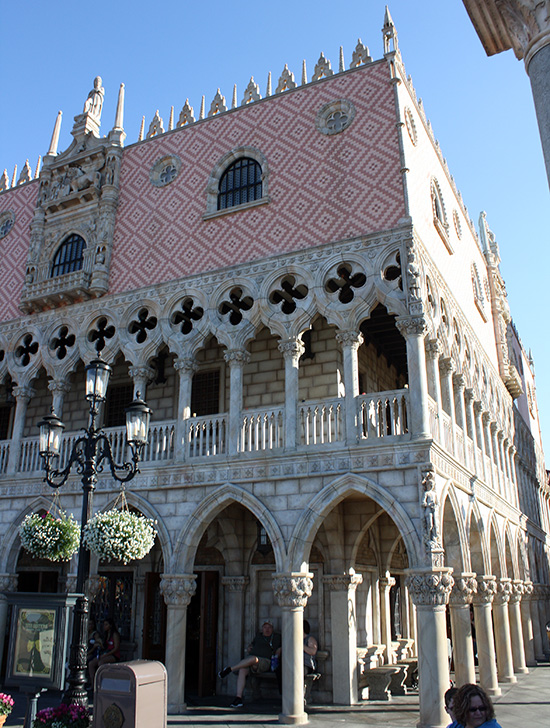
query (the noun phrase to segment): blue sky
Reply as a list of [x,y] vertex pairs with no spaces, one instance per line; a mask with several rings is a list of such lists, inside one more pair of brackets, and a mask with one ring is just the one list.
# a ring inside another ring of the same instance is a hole
[[[374,58],[381,58],[385,0],[348,0],[344,4],[325,0],[285,2],[210,0],[202,3],[168,0],[158,3],[123,0],[77,3],[66,0],[21,0],[17,3],[0,0],[3,31],[0,95],[0,172],[6,167],[11,177],[15,163],[20,170],[28,157],[33,171],[39,154],[46,154],[58,109],[64,113],[59,150],[69,146],[73,117],[80,112],[96,75],[102,75],[106,95],[102,118],[102,134],[113,126],[119,83],[126,83],[125,129],[128,143],[136,142],[143,114],[148,125],[158,108],[167,128],[171,104],[177,117],[187,97],[197,114],[203,93],[208,107],[219,86],[230,104],[233,86],[237,82],[239,101],[252,74],[264,94],[268,70],[272,71],[275,84],[286,62],[299,80],[304,57],[310,77],[321,50],[337,69],[339,48],[343,44],[347,67],[358,38],[368,45]],[[483,209],[499,244],[512,314],[526,350],[531,347],[535,361],[538,403],[548,451],[550,444],[550,379],[545,372],[550,356],[549,324],[546,320],[548,285],[533,274],[550,269],[549,194],[529,82],[522,62],[518,62],[511,51],[488,59],[460,0],[392,0],[390,10],[397,28],[401,54],[474,221]]]

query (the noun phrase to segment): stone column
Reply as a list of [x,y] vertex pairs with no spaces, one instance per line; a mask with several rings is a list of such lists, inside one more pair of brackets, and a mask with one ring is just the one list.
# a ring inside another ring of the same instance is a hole
[[496,577],[489,575],[476,576],[477,584],[476,592],[472,597],[474,611],[479,670],[479,680],[481,685],[491,697],[500,696],[501,691],[498,685],[491,607],[496,591]]
[[134,383],[134,399],[139,397],[144,400],[146,399],[146,393],[148,384],[155,379],[155,370],[148,366],[130,366],[128,372]]
[[484,481],[488,484],[490,483],[487,472],[486,455],[485,441],[482,414],[483,416],[483,406],[480,401],[476,401],[473,405],[475,420],[475,425],[478,445],[482,454],[482,468],[480,469],[483,473]]
[[186,429],[188,421],[191,416],[191,397],[193,377],[195,372],[197,371],[198,365],[194,357],[187,358],[179,358],[175,361],[174,366],[179,375],[179,382],[178,401],[176,418],[175,439],[175,450],[174,455],[176,460],[186,460],[188,441]]
[[278,573],[273,576],[273,586],[275,598],[282,609],[282,648],[281,652],[282,668],[282,712],[279,716],[280,723],[297,725],[307,723],[308,717],[304,710],[304,668],[303,645],[303,611],[312,592],[312,573],[292,573]]
[[330,575],[323,577],[324,586],[330,593],[330,601],[333,671],[333,703],[343,705],[354,705],[358,699],[357,674],[357,635],[355,597],[357,585],[362,582],[362,575],[354,574]]
[[498,485],[495,481],[493,462],[494,464],[494,458],[490,428],[490,418],[489,413],[484,411],[482,414],[483,434],[483,438],[486,445],[486,455],[490,462],[490,478],[486,477],[486,484],[492,486],[494,490],[498,490]]
[[511,644],[510,625],[509,621],[508,604],[512,590],[511,578],[501,578],[496,581],[497,588],[492,607],[494,623],[494,632],[496,640],[496,647],[498,678],[499,682],[508,683],[516,683],[517,679],[514,674]]
[[467,435],[467,426],[464,393],[465,387],[463,374],[455,374],[453,380],[455,387],[456,398],[458,405],[458,410],[461,427],[463,431],[463,453],[459,453],[463,456],[463,461],[466,467],[470,465],[468,456]]
[[437,417],[438,439],[439,443],[443,445],[444,441],[443,419],[441,415],[442,411],[442,399],[440,375],[439,364],[439,356],[441,348],[437,339],[431,339],[425,344],[428,379],[432,384],[433,397],[436,403],[437,409]]
[[65,395],[70,391],[71,387],[70,383],[63,379],[61,380],[50,380],[48,383],[48,388],[52,393],[52,406],[53,410],[58,417],[62,419],[64,399]]
[[431,568],[407,571],[407,585],[416,608],[418,644],[419,692],[420,721],[416,724],[418,728],[441,728],[447,725],[448,717],[445,712],[442,697],[449,686],[449,666],[446,627],[446,605],[453,583],[450,569],[443,567],[431,567]]
[[491,443],[492,444],[493,462],[496,467],[497,475],[497,482],[493,484],[496,490],[497,489],[500,494],[503,494],[502,481],[502,476],[498,446],[497,439],[497,425],[494,421],[489,424]]
[[8,603],[4,592],[13,592],[17,590],[17,584],[18,578],[17,574],[0,574],[0,671],[2,668],[2,660],[4,653],[4,643],[6,632],[8,609]]
[[245,610],[245,593],[250,581],[249,577],[245,576],[228,576],[222,577],[221,582],[225,589],[225,622],[227,626],[227,650],[226,657],[220,661],[222,665],[230,664],[234,664],[241,659],[244,641],[243,626],[243,617]]
[[449,414],[451,422],[451,445],[452,453],[455,454],[456,450],[455,435],[456,421],[456,417],[454,401],[454,395],[452,377],[454,369],[454,362],[449,358],[442,358],[439,363],[441,379],[442,391],[449,407]]
[[477,586],[476,576],[473,572],[454,575],[454,584],[449,597],[449,606],[453,644],[453,650],[455,673],[455,681],[458,688],[464,684],[476,682],[472,630],[470,615],[470,605]]
[[524,674],[529,672],[526,664],[520,604],[523,595],[524,587],[522,580],[512,580],[512,589],[508,606],[509,614],[511,643],[514,672],[520,674]]
[[22,438],[25,425],[26,415],[27,410],[30,399],[35,395],[34,389],[29,386],[17,386],[13,388],[13,394],[16,399],[16,406],[13,424],[9,453],[8,469],[7,470],[8,474],[13,474],[17,472],[19,465]]
[[168,710],[169,714],[177,714],[186,711],[185,694],[185,666],[186,644],[187,608],[196,589],[196,576],[192,574],[180,575],[162,574],[161,579],[160,589],[167,606],[166,649],[166,658],[165,662],[168,676],[168,689],[167,694]]
[[538,604],[539,584],[533,584],[530,594],[529,601],[532,625],[535,654],[536,661],[544,661],[544,655],[542,637],[542,631],[540,621]]
[[283,354],[285,366],[285,450],[295,450],[300,441],[300,432],[298,424],[299,367],[299,362],[300,358],[304,352],[305,348],[300,338],[292,338],[285,341],[281,341],[278,346],[279,350]]
[[396,325],[399,331],[406,341],[409,388],[409,426],[412,431],[411,435],[413,439],[431,437],[429,422],[428,391],[427,384],[426,361],[424,339],[427,329],[426,322],[423,316],[412,316],[396,319]]
[[225,361],[229,364],[230,372],[230,393],[229,414],[228,455],[235,455],[240,449],[240,445],[242,422],[243,382],[243,370],[244,366],[250,359],[250,354],[244,350],[226,350],[224,354]]
[[[538,628],[540,635],[541,660],[546,660],[549,649],[548,638],[545,625],[547,621],[546,615],[547,597],[545,584],[534,584],[534,592],[533,596],[537,599],[534,602],[537,612],[538,619],[535,619],[535,614],[533,614],[533,625],[534,629]],[[537,655],[537,659],[539,659],[538,654]]]
[[538,663],[535,656],[535,646],[531,613],[531,597],[533,593],[533,586],[532,582],[527,580],[523,582],[523,594],[521,602],[521,613],[522,629],[524,644],[526,661],[526,665],[536,667]]
[[378,580],[380,592],[381,618],[381,630],[382,642],[386,647],[384,659],[384,664],[394,664],[396,660],[392,648],[391,618],[390,595],[391,587],[395,585],[396,580],[388,574],[386,577],[382,577]]
[[345,418],[346,445],[350,446],[357,443],[358,437],[357,398],[359,392],[358,358],[357,354],[359,346],[363,343],[363,335],[355,331],[344,331],[336,334],[336,339],[342,348],[345,392],[344,406]]
[[466,388],[464,393],[466,409],[467,428],[473,443],[473,461],[469,464],[474,473],[479,473],[481,470],[478,460],[478,452],[477,431],[474,412],[474,391],[470,388]]

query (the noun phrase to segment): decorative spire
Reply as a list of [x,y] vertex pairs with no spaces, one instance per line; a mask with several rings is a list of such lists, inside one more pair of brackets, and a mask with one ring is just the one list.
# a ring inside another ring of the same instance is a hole
[[312,77],[312,81],[319,80],[324,77],[328,77],[333,75],[330,61],[325,57],[322,51],[314,69],[314,73]]
[[384,53],[399,52],[397,32],[387,5],[385,6],[384,25],[382,30],[384,45]]
[[306,85],[307,83],[307,74],[306,61],[307,60],[303,59],[302,68],[302,76],[301,85]]
[[215,96],[212,102],[208,114],[209,118],[227,110],[226,101],[225,97],[221,93],[219,87]]
[[168,131],[173,130],[174,126],[174,106],[172,105],[171,107],[168,126]]
[[117,104],[114,130],[123,130],[124,101],[125,91],[125,86],[123,82],[120,85]]
[[231,108],[233,109],[237,108],[237,86],[238,85],[234,84],[232,101],[232,105]]
[[0,178],[0,191],[3,191],[9,189],[9,178],[7,173],[7,169],[3,169],[5,170]]
[[41,165],[42,157],[39,155],[37,162],[36,168],[35,170],[34,179],[36,179],[39,177]]
[[199,116],[199,120],[201,120],[205,118],[205,95],[202,96],[200,111]]
[[177,126],[181,127],[194,122],[195,120],[193,107],[191,107],[189,103],[188,97],[180,113],[178,122]]
[[28,159],[27,159],[23,168],[20,175],[19,174],[18,184],[22,184],[28,182],[32,180],[32,171]]
[[144,137],[145,116],[146,115],[143,115],[142,118],[140,129],[138,137],[138,141],[142,141]]
[[344,55],[343,46],[340,46],[339,63],[339,72],[343,72],[345,69]]
[[15,164],[13,173],[12,178],[11,185],[12,189],[16,184],[17,174],[17,168],[18,170],[17,164]]
[[259,89],[258,83],[255,83],[254,78],[251,76],[250,80],[245,90],[244,96],[241,103],[243,105],[256,101],[261,99],[261,95]]
[[357,45],[355,49],[352,54],[352,59],[350,64],[350,68],[358,67],[362,64],[368,63],[372,62],[372,58],[370,55],[368,47],[363,44],[359,37]]
[[55,122],[49,149],[47,154],[53,156],[57,154],[57,150],[58,146],[60,131],[62,116],[62,111],[59,111]]
[[151,122],[146,137],[148,139],[157,136],[164,133],[163,120],[160,116],[158,108]]
[[272,88],[271,71],[269,71],[268,74],[267,86],[266,91],[266,97],[268,97],[272,95]]
[[293,89],[297,87],[297,85],[295,81],[293,72],[290,71],[287,64],[285,64],[283,71],[279,79],[275,92],[280,93],[290,89]]

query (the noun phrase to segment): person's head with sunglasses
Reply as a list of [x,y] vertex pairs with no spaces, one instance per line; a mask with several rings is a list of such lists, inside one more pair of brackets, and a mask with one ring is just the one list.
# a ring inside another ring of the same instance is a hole
[[495,714],[492,702],[483,689],[477,685],[471,684],[464,684],[458,691],[454,698],[454,714],[457,722],[466,728],[497,728],[501,728],[494,718]]

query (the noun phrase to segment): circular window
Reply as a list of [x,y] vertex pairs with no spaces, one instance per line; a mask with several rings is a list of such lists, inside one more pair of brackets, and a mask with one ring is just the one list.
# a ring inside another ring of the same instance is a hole
[[150,183],[157,187],[163,187],[168,185],[176,179],[180,171],[182,163],[180,158],[174,155],[167,155],[156,161],[150,172]]
[[457,210],[453,210],[453,219],[456,232],[459,239],[463,238],[462,237],[462,229],[459,216]]
[[418,137],[413,115],[409,107],[405,108],[405,122],[408,133],[412,143],[415,147],[417,145]]
[[0,216],[0,240],[7,236],[13,227],[15,221],[15,217],[13,211],[5,211]]
[[318,111],[315,122],[317,130],[322,133],[328,135],[338,134],[348,128],[351,124],[354,118],[356,111],[354,105],[349,100],[341,99],[329,103],[324,106]]

